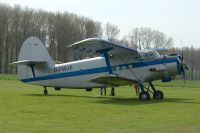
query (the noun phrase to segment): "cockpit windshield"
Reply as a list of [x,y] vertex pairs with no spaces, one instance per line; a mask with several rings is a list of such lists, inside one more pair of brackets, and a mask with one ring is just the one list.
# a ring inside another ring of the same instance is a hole
[[149,51],[144,51],[140,52],[140,56],[144,59],[156,59],[160,58],[160,55],[157,51],[153,50],[147,50]]

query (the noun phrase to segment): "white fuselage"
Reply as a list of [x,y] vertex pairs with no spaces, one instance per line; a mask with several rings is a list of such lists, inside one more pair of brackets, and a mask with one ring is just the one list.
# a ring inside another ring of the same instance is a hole
[[[33,76],[31,72],[29,71],[28,75],[25,77],[28,77],[20,80],[23,82],[37,85],[53,87],[70,88],[96,88],[105,86],[106,85],[90,82],[91,79],[102,75],[109,74],[107,65],[104,57],[94,57],[96,58],[87,59],[61,64],[56,64],[54,67],[50,68],[44,70],[42,67],[38,69],[35,70],[35,79]],[[164,59],[164,58],[159,60],[143,61],[135,61],[128,63],[121,63],[111,62],[111,65],[113,74],[116,74],[122,77],[133,80],[138,80],[138,79],[142,82],[146,82],[161,79],[161,78],[175,75],[179,74],[179,72],[178,68],[179,62],[177,58],[172,58]],[[155,70],[153,71],[150,70]]]

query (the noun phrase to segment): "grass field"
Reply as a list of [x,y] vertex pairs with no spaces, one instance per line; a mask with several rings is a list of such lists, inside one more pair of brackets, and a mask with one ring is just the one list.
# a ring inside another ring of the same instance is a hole
[[139,101],[132,87],[121,87],[116,89],[116,97],[107,96],[103,97],[99,96],[99,90],[97,89],[91,92],[86,92],[83,90],[64,89],[60,91],[55,91],[51,88],[49,88],[49,96],[43,96],[43,88],[36,86],[28,85],[18,82],[15,76],[0,75],[0,133],[47,133],[92,133],[96,132],[105,133],[128,133],[126,132],[135,133],[133,132],[146,133],[200,133],[200,81],[192,81],[188,82],[187,87],[184,87],[183,81],[179,81],[168,83],[164,85],[158,82],[156,82],[158,88],[165,93],[165,100],[153,100],[146,102]]

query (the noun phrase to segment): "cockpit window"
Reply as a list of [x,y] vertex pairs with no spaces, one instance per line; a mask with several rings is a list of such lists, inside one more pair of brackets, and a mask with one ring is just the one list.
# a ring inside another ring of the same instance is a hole
[[157,59],[161,56],[160,55],[157,51],[151,50],[147,51],[144,51],[140,52],[141,57],[145,59]]
[[153,51],[155,57],[158,58],[160,57],[160,55],[157,51]]

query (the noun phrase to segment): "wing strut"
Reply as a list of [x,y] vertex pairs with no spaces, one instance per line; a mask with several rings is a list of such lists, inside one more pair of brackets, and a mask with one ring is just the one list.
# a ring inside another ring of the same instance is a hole
[[107,48],[109,49],[105,49],[96,51],[98,53],[102,53],[104,56],[107,66],[109,74],[113,74],[112,68],[110,62],[108,52],[113,48]]
[[28,66],[31,68],[34,79],[35,77],[35,72],[34,68],[35,64],[29,64]]

